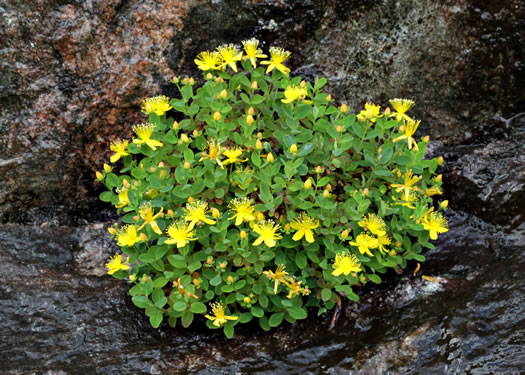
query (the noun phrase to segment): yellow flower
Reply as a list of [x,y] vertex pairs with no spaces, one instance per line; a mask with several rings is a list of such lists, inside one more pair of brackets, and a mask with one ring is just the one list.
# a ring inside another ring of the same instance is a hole
[[170,105],[169,98],[163,95],[153,97],[142,100],[142,111],[147,114],[155,113],[160,116],[164,115],[168,111],[172,109],[172,106]]
[[286,74],[291,70],[282,64],[282,63],[287,60],[292,53],[281,48],[275,47],[270,47],[269,52],[270,50],[270,56],[271,60],[266,61],[262,61],[261,64],[265,65],[269,65],[265,73],[271,72],[274,68],[278,69],[281,73]]
[[162,147],[163,145],[161,141],[150,139],[152,135],[156,125],[149,123],[145,123],[133,126],[133,130],[137,135],[140,139],[133,139],[133,143],[140,144],[144,143],[148,146],[154,151],[156,151],[156,147]]
[[357,236],[355,243],[354,241],[350,242],[351,245],[358,247],[359,250],[361,254],[365,253],[371,256],[373,256],[369,249],[372,249],[378,247],[378,240],[366,234],[362,233]]
[[122,247],[125,246],[132,246],[136,243],[141,241],[141,239],[137,232],[137,227],[133,224],[129,224],[131,225],[125,225],[121,230],[117,232],[117,241],[118,245]]
[[425,216],[422,222],[424,229],[428,230],[432,240],[436,240],[439,233],[443,233],[448,231],[448,223],[446,219],[438,212],[432,212]]
[[127,148],[129,142],[127,140],[121,141],[122,140],[118,140],[116,141],[111,143],[110,145],[110,149],[116,153],[110,157],[111,164],[119,160],[121,157],[129,155],[129,151],[128,153]]
[[256,38],[251,38],[251,39],[243,41],[242,42],[246,56],[250,59],[251,63],[254,68],[256,67],[256,58],[265,58],[268,56],[264,54],[262,54],[262,50],[258,48],[259,42]]
[[186,222],[181,220],[174,223],[167,228],[167,233],[170,238],[163,243],[170,244],[177,244],[177,249],[185,246],[190,242],[188,241],[193,241],[197,239],[194,235],[195,233]]
[[301,287],[301,285],[302,281],[296,281],[296,280],[292,278],[288,278],[289,282],[289,283],[285,284],[289,287],[289,292],[287,296],[288,300],[289,299],[293,298],[294,295],[299,295],[300,292],[304,295],[310,294],[308,293],[310,292],[306,289]]
[[231,67],[233,71],[237,72],[236,61],[240,61],[242,57],[242,53],[240,53],[235,45],[231,44],[225,45],[217,47],[218,53],[220,57],[220,61],[222,62],[219,67],[223,69],[227,66]]
[[275,224],[273,220],[263,220],[254,224],[252,230],[261,235],[254,241],[253,245],[256,246],[260,244],[264,241],[265,245],[269,247],[274,247],[276,244],[276,240],[283,238],[278,232],[281,225]]
[[381,252],[386,254],[389,250],[384,247],[391,244],[391,240],[388,236],[384,235],[386,236],[380,236],[377,238],[378,242],[378,247]]
[[229,204],[231,211],[235,212],[235,215],[228,220],[236,219],[235,225],[239,226],[244,222],[249,222],[255,220],[255,216],[254,213],[255,209],[254,204],[255,203],[253,199],[249,199],[245,197],[246,198],[236,198],[232,200]]
[[284,92],[285,99],[281,99],[281,102],[286,103],[290,103],[295,100],[299,100],[299,101],[305,98],[307,94],[307,89],[299,86],[293,85],[289,85]]
[[[106,267],[108,268],[108,274],[111,275],[120,270],[128,270],[130,267],[127,265],[122,263],[122,257],[120,254],[116,254],[113,258],[110,258],[110,262],[106,263]],[[124,261],[124,263],[127,261],[127,257]]]
[[239,318],[236,316],[229,316],[225,315],[225,309],[222,303],[218,302],[220,303],[211,303],[211,305],[214,316],[206,314],[205,317],[213,321],[213,325],[217,327],[219,327],[223,324],[227,323],[227,320],[236,320]]
[[334,267],[334,272],[333,270],[332,275],[337,276],[344,274],[345,276],[353,272],[361,272],[361,265],[356,256],[352,254],[351,255],[347,254],[337,254],[333,267]]
[[386,235],[386,224],[381,218],[374,214],[368,214],[368,218],[364,218],[362,221],[358,222],[358,225],[369,231],[373,234],[377,236],[382,236]]
[[365,102],[365,109],[360,112],[357,116],[358,119],[363,121],[368,120],[372,121],[373,122],[377,121],[375,117],[381,117],[381,115],[379,115],[380,110],[380,106],[379,105],[375,105],[367,102],[366,104]]
[[215,70],[219,69],[220,57],[218,52],[211,52],[205,51],[200,53],[194,61],[200,70],[206,71],[211,70]]
[[435,195],[441,195],[442,193],[438,187],[432,187],[425,190],[424,195],[428,197]]
[[417,197],[415,193],[414,192],[410,192],[407,200],[400,200],[395,198],[397,197],[393,196],[392,197],[393,203],[391,204],[396,205],[398,205],[408,207],[412,209],[415,209],[415,207],[412,203],[416,202],[417,201]]
[[238,158],[242,155],[243,150],[239,147],[234,147],[236,148],[230,148],[226,149],[223,153],[228,159],[225,160],[223,164],[225,165],[232,164],[238,162],[244,162],[248,160],[249,159],[246,159],[242,160]]
[[119,204],[118,204],[114,207],[118,208],[121,208],[129,204],[130,202],[128,195],[129,188],[125,187],[121,188],[123,189],[117,189],[118,196],[119,200]]
[[198,162],[200,162],[207,159],[214,160],[216,161],[219,166],[223,169],[224,169],[224,165],[223,164],[220,160],[221,152],[222,152],[221,148],[220,143],[212,140],[213,141],[208,141],[207,152],[203,152],[201,157]]
[[288,274],[285,270],[285,266],[283,265],[279,265],[276,270],[275,273],[272,271],[265,271],[262,273],[267,275],[268,279],[274,280],[274,294],[277,294],[278,285],[280,282],[288,285],[288,284],[285,279],[286,278]]
[[417,191],[421,190],[415,186],[414,185],[422,178],[419,176],[413,176],[411,170],[407,170],[404,174],[404,184],[391,184],[391,186],[396,189],[394,190],[397,192],[404,192],[404,195],[405,201],[409,201],[409,195],[411,192],[411,190]]
[[141,206],[139,210],[140,217],[145,221],[138,229],[142,229],[145,225],[149,224],[156,234],[162,235],[162,232],[156,223],[155,219],[160,216],[163,211],[162,206],[158,213],[154,215],[154,212],[152,207],[151,202],[147,202]]
[[187,203],[185,208],[183,210],[186,215],[184,219],[190,222],[188,229],[190,230],[194,228],[195,224],[202,222],[209,224],[214,224],[217,222],[209,218],[205,215],[208,211],[208,203],[203,201],[198,200],[192,203]]
[[399,99],[395,98],[397,99],[390,100],[390,102],[396,111],[392,113],[388,116],[391,117],[395,116],[397,121],[401,121],[402,119],[408,121],[413,121],[410,117],[405,114],[405,113],[413,107],[415,103],[413,100],[407,99]]
[[404,130],[405,134],[398,137],[393,140],[393,142],[397,142],[404,139],[407,139],[408,143],[408,147],[409,151],[413,146],[415,151],[419,151],[417,143],[413,137],[411,136],[414,134],[418,127],[421,121],[415,121],[411,120],[411,121],[406,122],[404,126]]
[[312,229],[319,227],[319,220],[315,220],[304,212],[303,212],[292,220],[290,224],[291,228],[297,231],[294,235],[293,238],[294,241],[298,241],[304,236],[307,242],[311,243],[315,242]]

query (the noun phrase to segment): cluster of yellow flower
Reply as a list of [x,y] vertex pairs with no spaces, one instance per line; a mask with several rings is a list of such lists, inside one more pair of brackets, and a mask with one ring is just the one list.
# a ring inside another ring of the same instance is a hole
[[263,273],[267,275],[268,279],[274,280],[274,294],[277,294],[279,284],[281,283],[289,288],[287,298],[292,298],[295,296],[300,294],[305,295],[310,295],[310,290],[306,287],[301,287],[302,281],[297,281],[295,277],[288,274],[285,270],[285,265],[279,265],[275,272],[271,271],[264,271]]
[[[215,70],[225,70],[227,66],[237,73],[237,68],[236,63],[244,59],[249,59],[253,67],[256,68],[256,60],[259,58],[267,58],[267,55],[263,54],[259,47],[259,41],[254,38],[242,42],[245,55],[233,44],[227,44],[217,47],[216,51],[211,52],[207,51],[201,52],[194,61],[200,70],[204,71]],[[278,47],[270,47],[270,60],[261,61],[261,65],[269,65],[265,73],[270,73],[274,68],[280,71],[281,73],[286,74],[291,70],[282,64],[288,59],[291,54],[290,52]]]

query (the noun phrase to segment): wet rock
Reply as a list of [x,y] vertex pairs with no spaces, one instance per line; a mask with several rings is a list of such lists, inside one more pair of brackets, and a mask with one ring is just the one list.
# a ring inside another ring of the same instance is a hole
[[[506,138],[494,140],[488,144],[466,149],[451,150],[446,156],[450,156],[451,162],[447,169],[445,181],[446,193],[455,208],[477,215],[487,221],[513,229],[525,221],[525,170],[525,115],[507,122],[506,126],[510,135]],[[443,151],[447,154],[446,147]]]
[[[437,373],[463,372],[487,369],[495,373],[520,372],[525,331],[524,311],[522,301],[525,288],[522,253],[524,237],[518,233],[504,233],[496,226],[464,214],[448,211],[452,229],[440,237],[435,250],[429,251],[419,274],[413,275],[415,264],[410,264],[402,276],[393,276],[398,280],[383,287],[361,291],[361,302],[348,304],[334,330],[328,330],[331,316],[316,317],[314,313],[305,321],[263,332],[256,322],[237,329],[233,339],[227,340],[220,331],[211,331],[204,326],[204,318],[198,317],[190,329],[171,328],[164,324],[157,330],[151,328],[143,312],[131,304],[125,282],[91,275],[78,260],[80,252],[101,258],[110,251],[92,243],[103,230],[103,224],[80,228],[0,225],[0,351],[11,360],[4,362],[2,371],[6,374],[35,373],[75,373],[124,374],[128,373],[169,374],[188,372],[201,374],[220,373],[347,373],[351,371],[417,372],[421,371]],[[420,279],[422,274],[434,277],[437,283]]]

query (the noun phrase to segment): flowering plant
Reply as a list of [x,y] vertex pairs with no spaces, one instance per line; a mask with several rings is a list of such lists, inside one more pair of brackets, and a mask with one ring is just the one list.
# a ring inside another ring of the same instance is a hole
[[[390,101],[393,110],[368,103],[357,115],[349,112],[347,105],[335,106],[331,97],[322,90],[327,81],[323,77],[307,83],[299,77],[291,78],[285,63],[291,53],[271,46],[268,57],[258,47],[258,40],[243,41],[243,53],[235,45],[225,45],[212,52],[201,52],[194,61],[204,73],[205,84],[198,88],[192,78],[172,79],[181,94],[179,98],[155,97],[144,100],[142,110],[148,117],[145,123],[133,127],[136,137],[131,140],[117,140],[111,143],[113,166],[106,165],[96,178],[109,188],[99,198],[113,204],[122,215],[123,227],[117,224],[109,230],[123,250],[108,262],[108,273],[119,279],[129,279],[133,304],[146,311],[152,325],[157,328],[165,318],[172,327],[179,321],[187,328],[198,314],[206,318],[209,328],[222,327],[227,338],[233,335],[235,325],[257,319],[263,330],[307,317],[308,311],[316,308],[319,314],[331,310],[342,296],[357,302],[356,289],[369,282],[378,283],[388,268],[403,270],[409,260],[424,261],[423,248],[434,248],[429,241],[449,229],[441,213],[447,204],[434,205],[432,196],[441,194],[441,176],[435,173],[443,159],[424,160],[428,137],[418,140],[413,136],[420,123],[406,114],[414,104],[411,100],[397,99]],[[177,113],[180,122],[167,116],[168,111]]]

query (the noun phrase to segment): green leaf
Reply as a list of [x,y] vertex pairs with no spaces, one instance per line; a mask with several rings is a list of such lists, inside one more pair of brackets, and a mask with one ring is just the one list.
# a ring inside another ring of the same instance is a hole
[[271,328],[267,318],[264,316],[260,318],[259,319],[259,323],[261,327],[264,331],[269,331],[270,329]]
[[150,322],[153,328],[158,328],[162,322],[163,318],[163,312],[162,312],[158,310],[154,310],[151,314],[149,318],[150,320]]
[[112,192],[108,191],[104,192],[99,195],[99,199],[104,202],[111,202],[112,199],[114,195]]
[[258,317],[259,318],[263,316],[264,316],[264,310],[262,308],[255,306],[251,308],[250,311],[254,317]]
[[193,312],[189,311],[184,311],[181,318],[181,321],[184,328],[188,328],[191,324],[194,318],[194,316]]
[[205,313],[207,309],[204,303],[200,302],[196,302],[192,303],[190,308],[192,312],[196,314],[200,314]]
[[380,284],[381,282],[381,278],[376,274],[367,274],[367,278],[371,281],[377,284]]
[[253,164],[257,167],[260,167],[261,165],[261,160],[259,154],[256,152],[252,152],[251,156],[251,160]]
[[234,327],[231,325],[225,325],[223,329],[223,331],[225,335],[228,339],[231,339],[233,337],[234,333]]
[[185,311],[187,307],[186,303],[185,303],[181,301],[178,301],[174,303],[172,307],[175,311],[180,311],[178,312]]
[[222,283],[222,279],[220,275],[217,275],[210,280],[210,285],[215,286],[217,286],[221,284]]
[[330,300],[332,295],[332,291],[329,289],[328,288],[324,288],[323,290],[322,288],[321,296],[324,301],[326,301]]
[[284,317],[284,313],[275,313],[273,314],[272,314],[269,320],[269,325],[272,327],[276,327],[280,325]]
[[152,304],[150,300],[147,297],[143,296],[134,296],[136,297],[132,297],[132,301],[136,306],[140,308],[144,308],[152,306]]
[[302,269],[306,268],[307,264],[307,260],[305,251],[302,251],[298,253],[295,258],[295,262],[300,269]]
[[113,173],[109,173],[106,177],[106,183],[108,186],[108,187],[112,188],[120,186],[120,181],[118,177],[114,174]]
[[304,319],[307,317],[307,313],[305,309],[301,307],[296,307],[298,306],[287,309],[288,313],[292,318],[299,320],[300,319]]

